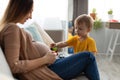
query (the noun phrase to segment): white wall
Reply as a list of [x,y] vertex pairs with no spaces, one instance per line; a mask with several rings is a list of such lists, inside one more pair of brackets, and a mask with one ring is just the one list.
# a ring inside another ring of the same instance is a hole
[[[108,45],[108,43],[106,43],[107,37],[107,29],[106,31],[107,27],[106,29],[106,23],[104,21],[102,24],[102,28],[95,30],[94,29],[90,32],[90,36],[95,39],[98,51],[98,53],[106,53]],[[109,38],[109,37],[108,36],[108,38]],[[108,40],[108,42],[109,42],[109,41]]]
[[[98,53],[105,53],[106,55],[108,47],[108,46],[110,42],[110,40],[112,36],[113,33],[114,35],[113,38],[112,43],[113,46],[113,42],[114,44],[116,34],[115,35],[114,32],[116,33],[116,31],[115,29],[108,29],[110,28],[106,27],[107,23],[105,22],[102,23],[102,28],[101,28],[97,30],[93,30],[90,32],[90,36],[94,38],[96,42],[98,51]],[[120,45],[116,46],[114,53],[117,53],[115,54],[120,53]],[[118,43],[120,43],[120,35],[119,33]],[[111,45],[111,49],[112,47]],[[119,30],[118,29],[118,31],[119,31]]]

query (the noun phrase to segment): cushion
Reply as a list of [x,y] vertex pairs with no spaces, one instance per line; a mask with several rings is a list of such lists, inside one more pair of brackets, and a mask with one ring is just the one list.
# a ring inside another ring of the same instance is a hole
[[49,44],[54,43],[53,39],[49,36],[47,32],[42,28],[41,27],[37,22],[32,22],[32,24],[29,24],[35,27],[38,31],[41,36],[41,37],[46,45],[51,45]]
[[7,75],[3,74],[0,73],[0,80],[16,80],[18,79],[14,79],[14,78]]
[[8,77],[12,79],[8,79],[10,80],[14,80],[13,76],[12,75],[11,71],[7,62],[3,53],[1,49],[1,46],[0,49],[0,80],[9,80],[7,79],[8,78],[4,79],[3,75]]
[[44,42],[38,30],[34,24],[32,24],[27,27],[25,27],[25,30],[29,32],[30,32],[30,33],[35,41],[37,41]]

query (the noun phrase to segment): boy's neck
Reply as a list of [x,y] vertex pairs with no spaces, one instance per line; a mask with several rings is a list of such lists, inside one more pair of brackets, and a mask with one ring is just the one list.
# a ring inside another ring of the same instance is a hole
[[84,40],[89,36],[87,35],[85,36],[80,37],[80,40]]

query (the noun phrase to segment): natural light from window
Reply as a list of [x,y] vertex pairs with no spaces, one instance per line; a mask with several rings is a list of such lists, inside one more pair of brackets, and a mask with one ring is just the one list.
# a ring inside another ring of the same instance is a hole
[[[68,15],[67,16],[68,11],[67,13],[68,9],[68,1],[70,0],[34,0],[34,6],[33,19],[44,19],[48,17],[58,17],[62,20],[66,20]],[[113,16],[114,16],[113,18],[120,21],[120,11],[119,4],[118,0],[88,0],[89,2],[88,8],[89,12],[88,10],[89,14],[91,12],[93,8],[96,8],[98,18],[100,18],[104,21],[107,21],[108,20],[108,16],[107,11],[110,9],[114,10],[113,11]],[[0,19],[7,5],[7,2],[10,0],[0,0]]]
[[[49,17],[58,17],[62,20],[66,20],[67,18],[67,10],[68,6],[67,8],[68,4],[67,6],[68,2],[67,0],[34,0],[34,8],[33,15],[33,19],[36,18],[34,19],[38,18],[43,19]],[[0,15],[1,17],[6,7],[9,0],[0,0]]]
[[67,17],[66,18],[67,14],[67,0],[35,0],[35,4],[34,13],[35,15],[37,13],[41,18],[50,17],[58,17],[63,20],[65,20]]
[[96,8],[98,18],[100,18],[104,21],[107,21],[108,19],[108,14],[107,13],[109,9],[112,9],[113,11],[113,19],[118,20],[120,21],[120,10],[119,5],[120,5],[118,1],[119,0],[88,0],[89,2],[89,8],[88,6],[89,10],[89,14],[91,12],[93,8]]

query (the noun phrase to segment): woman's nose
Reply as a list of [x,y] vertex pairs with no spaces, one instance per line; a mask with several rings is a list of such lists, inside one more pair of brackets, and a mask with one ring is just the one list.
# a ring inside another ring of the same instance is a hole
[[29,19],[32,19],[32,14],[29,14]]
[[31,14],[29,18],[32,19],[32,15]]

